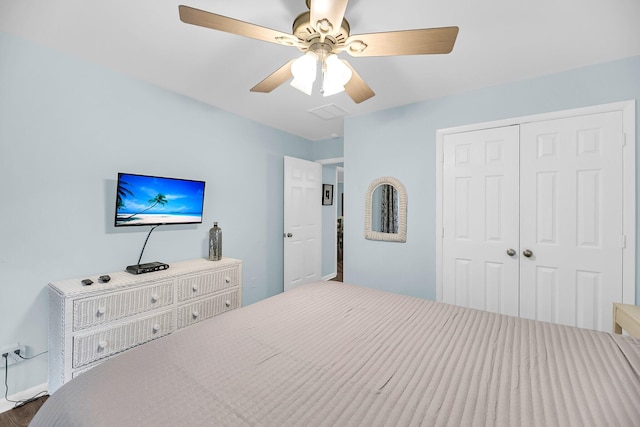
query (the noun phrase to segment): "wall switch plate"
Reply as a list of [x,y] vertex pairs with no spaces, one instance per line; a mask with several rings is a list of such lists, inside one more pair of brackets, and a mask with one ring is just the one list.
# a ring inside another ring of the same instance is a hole
[[24,361],[24,360],[14,352],[19,349],[21,357],[26,357],[26,346],[18,344],[7,346],[0,349],[0,356],[2,356],[6,353],[7,355],[6,362],[4,357],[0,357],[0,369],[4,369],[6,366],[10,366],[17,363]]

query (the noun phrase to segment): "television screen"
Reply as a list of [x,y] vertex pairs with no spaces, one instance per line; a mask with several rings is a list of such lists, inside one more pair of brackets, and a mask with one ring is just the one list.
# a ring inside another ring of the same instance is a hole
[[205,181],[200,181],[122,173],[118,173],[115,220],[114,226],[132,226],[170,224],[193,224],[202,223],[203,213]]

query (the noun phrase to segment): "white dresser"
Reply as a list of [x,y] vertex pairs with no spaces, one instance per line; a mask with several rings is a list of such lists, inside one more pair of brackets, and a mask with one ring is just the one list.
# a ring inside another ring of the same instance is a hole
[[[169,334],[177,330],[241,306],[242,282],[242,264],[240,260],[224,258],[218,262],[199,259],[174,263],[166,270],[138,275],[133,275],[124,271],[107,274],[112,278],[108,283],[99,283],[98,275],[54,282],[49,284],[49,393],[53,392],[66,382],[112,356],[149,341]],[[87,286],[82,285],[81,280],[90,278],[95,283]]]

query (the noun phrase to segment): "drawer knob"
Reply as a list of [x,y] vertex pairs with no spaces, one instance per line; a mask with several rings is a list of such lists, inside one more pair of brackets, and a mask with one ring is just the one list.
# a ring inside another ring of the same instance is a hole
[[101,306],[99,307],[98,307],[97,311],[97,315],[100,316],[104,315],[106,311],[106,308],[102,306]]
[[159,298],[160,297],[156,294],[152,294],[154,295],[151,295],[151,302],[154,303],[158,302]]
[[196,284],[192,285],[192,290],[193,292],[197,292],[198,288],[198,286],[199,285]]
[[200,313],[196,310],[195,309],[192,313],[192,317],[195,319],[198,318],[199,314]]
[[98,351],[102,351],[103,350],[107,347],[108,343],[107,341],[103,340],[102,340],[98,342]]
[[160,331],[160,325],[158,324],[154,324],[152,328],[153,333],[156,333]]
[[225,302],[225,306],[228,307],[232,306],[231,305],[231,301],[230,300],[226,300]]
[[226,283],[230,283],[231,282],[231,278],[229,276],[225,276],[225,279],[224,279]]

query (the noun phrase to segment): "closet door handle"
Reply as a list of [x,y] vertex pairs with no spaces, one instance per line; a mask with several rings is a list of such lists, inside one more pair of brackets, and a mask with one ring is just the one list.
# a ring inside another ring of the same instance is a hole
[[528,258],[532,256],[533,254],[532,250],[526,249],[523,251],[523,255]]
[[512,256],[516,255],[516,250],[515,250],[511,248],[506,251],[507,255]]

